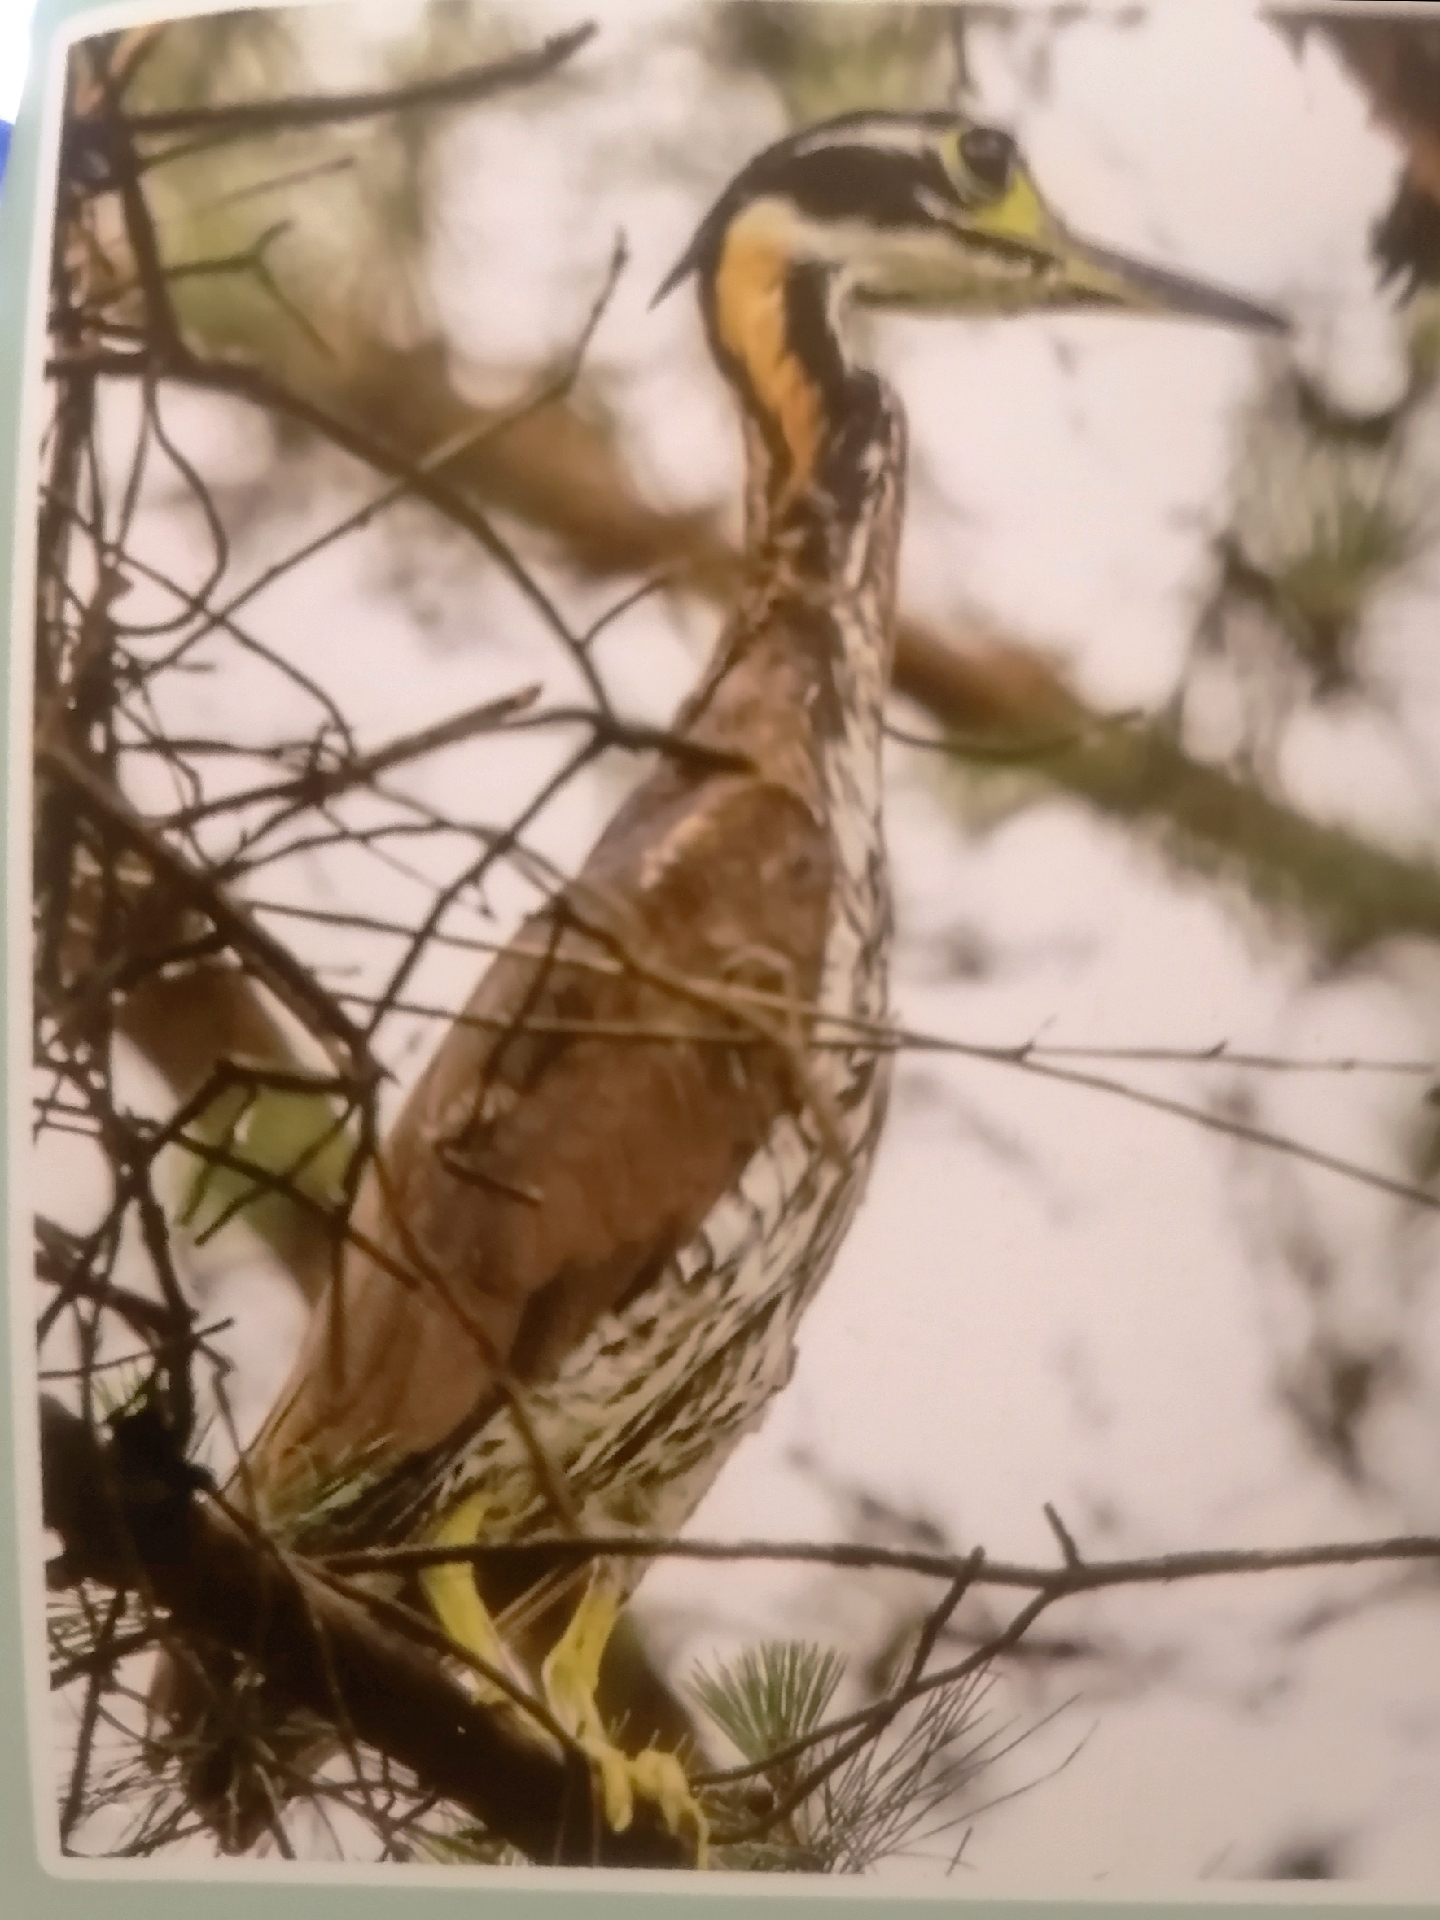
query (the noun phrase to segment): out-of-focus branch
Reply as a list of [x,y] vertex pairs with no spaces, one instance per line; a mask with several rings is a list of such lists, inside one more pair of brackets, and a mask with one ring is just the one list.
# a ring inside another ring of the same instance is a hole
[[[292,1069],[299,1065],[296,1041],[254,979],[228,957],[198,955],[148,970],[111,1001],[115,1030],[166,1086],[178,1106],[188,1105],[211,1080],[219,1061],[247,1061],[257,1068]],[[274,1094],[266,1096],[263,1117],[254,1109],[245,1142],[248,1158],[277,1170],[295,1164],[294,1182],[307,1196],[333,1206],[353,1143],[345,1131],[310,1161],[303,1158],[307,1143],[333,1130],[334,1108],[326,1098]],[[245,1208],[245,1221],[309,1300],[317,1298],[331,1270],[332,1241],[323,1216],[281,1191],[254,1194]],[[158,953],[197,945],[207,926],[204,916],[163,895],[143,861],[120,863],[110,881],[124,916],[144,912],[147,943]],[[60,971],[63,980],[85,982],[101,963],[95,945],[103,910],[101,875],[77,863],[71,878]],[[211,1146],[233,1136],[240,1110],[234,1097],[218,1100],[192,1123],[192,1130]],[[207,1173],[209,1203],[223,1206],[239,1191],[240,1181],[214,1168]]]
[[342,1008],[282,944],[270,935],[207,874],[162,839],[101,774],[85,764],[65,745],[41,742],[35,756],[47,774],[65,783],[78,803],[171,888],[179,899],[205,916],[220,935],[285,1005],[360,1069],[372,1075],[376,1072],[365,1039]]
[[[169,337],[164,368],[144,355],[104,355],[93,371],[172,376],[244,396],[401,481],[497,554],[487,515],[504,513],[551,537],[564,560],[593,579],[662,573],[676,585],[723,602],[736,587],[738,561],[708,515],[661,511],[642,500],[610,435],[559,396],[511,418],[466,404],[440,342],[397,349],[350,314],[323,316],[334,357],[317,359],[305,343],[283,333],[244,342],[245,361],[202,353],[184,328],[183,284],[175,286],[181,338]],[[1260,907],[1300,925],[1330,953],[1349,953],[1394,934],[1440,934],[1440,874],[1430,863],[1391,853],[1350,832],[1317,823],[1234,776],[1190,759],[1160,727],[1108,724],[1079,701],[1044,654],[974,626],[943,633],[907,619],[900,634],[895,684],[954,736],[1017,750],[1037,780],[1156,840],[1175,863],[1243,890]],[[216,1057],[233,1053],[280,1066],[294,1060],[286,1035],[252,984],[227,967],[199,962],[153,975],[122,1004],[121,1029],[182,1098],[204,1081]],[[301,126],[431,101],[476,99],[555,70],[588,38],[588,26],[509,60],[383,94],[280,100],[122,116],[122,138],[210,130],[229,134]],[[276,1201],[271,1222],[257,1208],[251,1219],[310,1293],[326,1268],[326,1251],[301,1213]],[[1391,78],[1382,85],[1410,100],[1394,58],[1382,55],[1396,32],[1426,33],[1420,23],[1331,22],[1349,57]],[[432,472],[431,455],[458,437],[469,441]]]
[[219,1506],[136,1469],[116,1445],[102,1446],[88,1424],[47,1395],[41,1406],[44,1520],[64,1541],[66,1574],[124,1590],[142,1586],[180,1631],[243,1656],[287,1699],[328,1719],[341,1718],[357,1739],[413,1773],[423,1789],[469,1812],[489,1830],[539,1863],[671,1867],[689,1865],[685,1850],[642,1805],[630,1830],[616,1835],[593,1809],[588,1764],[577,1751],[565,1755],[518,1732],[503,1715],[470,1699],[435,1660],[354,1595],[247,1533]]
[[[901,631],[896,685],[957,735],[1025,757],[1030,771],[1113,818],[1158,834],[1171,856],[1195,869],[1242,883],[1263,906],[1299,919],[1332,951],[1351,951],[1387,934],[1440,932],[1440,879],[1432,867],[1374,848],[1350,833],[1316,823],[1230,775],[1192,760],[1158,727],[1108,724],[1086,709],[1043,655],[976,631],[944,637],[912,620]],[[325,381],[296,385],[265,365],[202,357],[173,320],[158,340],[160,365],[146,354],[99,355],[90,371],[171,377],[241,395],[396,478],[496,552],[498,543],[477,500],[557,535],[572,562],[593,576],[665,570],[671,579],[721,599],[735,586],[738,561],[704,516],[666,514],[641,502],[606,434],[578,416],[561,397],[507,419],[465,406],[435,345],[404,354],[351,329],[337,370]],[[205,1081],[215,1058],[228,1053],[282,1066],[294,1058],[285,1035],[255,987],[230,967],[200,960],[152,974],[122,1002],[121,1029],[183,1097]],[[137,260],[141,279],[168,319],[171,309],[149,223],[133,182],[128,213],[149,247]],[[319,1277],[319,1244],[296,1247],[288,1263]],[[465,442],[436,471],[433,450],[457,439]],[[569,42],[540,51],[556,61],[572,48]],[[314,1120],[322,1133],[330,1118],[322,1102]]]
[[1404,171],[1389,210],[1373,236],[1374,251],[1383,269],[1405,277],[1414,289],[1440,282],[1440,35],[1433,21],[1416,16],[1361,19],[1352,13],[1346,16],[1302,15],[1302,30],[1318,30],[1331,42],[1370,100],[1375,117],[1399,139],[1407,155]]
[[[151,973],[120,1002],[115,1030],[165,1083],[179,1105],[192,1100],[222,1060],[242,1060],[261,1068],[291,1069],[298,1064],[295,1043],[267,1007],[253,980],[231,964],[201,961],[180,969]],[[318,1096],[270,1094],[255,1102],[245,1139],[246,1157],[274,1171],[295,1165],[291,1180],[300,1193],[333,1207],[340,1190],[344,1164],[355,1149],[349,1131],[335,1134],[336,1103]],[[239,1178],[211,1168],[205,1175],[207,1210],[228,1206],[242,1190],[250,1194],[242,1216],[308,1301],[317,1299],[331,1272],[333,1246],[323,1215],[303,1206],[283,1190],[260,1194]],[[218,1100],[192,1127],[207,1144],[218,1145],[235,1130],[236,1102]],[[306,1158],[309,1145],[328,1136],[330,1144],[315,1157]]]
[[149,136],[197,133],[220,139],[235,139],[328,126],[414,109],[474,104],[549,76],[595,35],[595,24],[586,23],[551,38],[540,46],[487,64],[392,89],[216,104],[127,114],[126,130],[133,135]]
[[1104,816],[1146,830],[1177,865],[1200,876],[1231,885],[1257,907],[1306,932],[1330,958],[1345,958],[1388,938],[1407,934],[1440,939],[1440,869],[1427,860],[1395,853],[1346,828],[1318,821],[1224,770],[1188,756],[1163,728],[1149,724],[1133,727],[1094,726],[1036,766],[1060,788],[1084,800]]
[[[946,635],[910,618],[900,625],[895,686],[950,731],[1012,745],[1018,754],[1034,743],[1027,770],[1110,818],[1153,835],[1171,859],[1203,877],[1231,882],[1264,910],[1301,925],[1330,955],[1347,955],[1394,935],[1440,936],[1440,872],[1432,863],[1391,852],[1344,828],[1322,825],[1229,772],[1197,762],[1155,723],[1118,724],[1086,707],[1043,653],[973,627]],[[561,539],[569,559],[594,578],[664,569],[673,581],[722,601],[737,579],[738,560],[703,515],[667,515],[641,503],[619,457],[602,435],[563,403],[543,408],[491,438],[480,433],[485,416],[458,397],[436,348],[394,354],[375,340],[341,393],[308,389],[303,398],[264,369],[188,356],[172,371],[187,383],[250,400],[327,439],[391,477],[412,479],[414,493],[466,531],[493,538],[477,498]],[[423,470],[427,451],[469,425],[477,429],[477,445],[434,474]],[[159,371],[142,355],[101,355],[94,370],[135,379]]]
[[1345,16],[1323,15],[1305,16],[1305,25],[1320,27],[1368,94],[1377,115],[1400,138],[1406,148],[1409,179],[1433,201],[1440,203],[1440,26],[1425,16],[1362,18],[1353,13]]

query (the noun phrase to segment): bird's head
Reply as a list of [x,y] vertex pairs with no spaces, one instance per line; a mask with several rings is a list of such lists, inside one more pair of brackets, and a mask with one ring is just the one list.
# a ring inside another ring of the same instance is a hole
[[1071,232],[1045,201],[1010,134],[945,111],[910,114],[870,112],[844,116],[781,141],[750,161],[721,196],[655,299],[695,271],[722,338],[743,329],[745,312],[789,280],[824,279],[833,298],[847,295],[873,305],[982,315],[1087,307],[1186,317],[1270,332],[1286,331],[1282,317],[1237,295],[1089,243]]
[[759,429],[784,488],[803,488],[826,441],[855,417],[858,380],[844,347],[840,311],[850,302],[951,314],[993,315],[1088,307],[1184,317],[1268,332],[1286,331],[1283,318],[1242,297],[1094,245],[1075,235],[1047,205],[1010,134],[951,113],[866,113],[847,115],[784,140],[754,158],[726,188],[655,298],[695,273],[712,348]]

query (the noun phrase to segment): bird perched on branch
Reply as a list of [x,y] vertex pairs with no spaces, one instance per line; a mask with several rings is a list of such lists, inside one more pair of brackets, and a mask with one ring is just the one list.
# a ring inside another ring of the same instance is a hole
[[[854,302],[984,315],[1084,306],[1166,313],[1273,331],[1282,323],[1251,303],[1080,242],[1046,206],[1009,134],[947,113],[874,113],[818,125],[763,152],[726,188],[661,292],[694,278],[710,349],[738,404],[747,461],[744,583],[708,667],[674,722],[674,745],[619,810],[576,879],[535,915],[486,974],[425,1071],[364,1181],[344,1267],[247,1462],[263,1520],[302,1551],[405,1543],[450,1546],[680,1528],[793,1371],[797,1329],[855,1216],[882,1129],[889,1073],[883,1034],[891,921],[881,803],[882,718],[890,668],[906,463],[904,418],[896,394],[852,357],[845,322]],[[521,1669],[593,1760],[605,1818],[623,1827],[640,1795],[703,1848],[703,1822],[673,1754],[620,1752],[594,1704],[606,1639],[644,1559],[583,1559],[537,1546],[531,1554],[429,1567],[417,1583],[449,1636],[494,1668]],[[209,1753],[196,1796],[229,1845],[248,1845],[266,1814]]]

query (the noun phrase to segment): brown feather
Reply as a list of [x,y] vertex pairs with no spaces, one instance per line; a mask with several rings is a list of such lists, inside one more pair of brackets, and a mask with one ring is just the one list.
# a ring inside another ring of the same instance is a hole
[[[777,1018],[726,1014],[725,995],[757,977],[808,1003],[818,982],[831,884],[831,842],[818,817],[814,744],[797,675],[825,679],[824,644],[796,645],[805,610],[776,622],[773,608],[759,635],[746,623],[680,721],[695,745],[721,750],[740,737],[755,760],[753,773],[665,761],[619,811],[574,884],[491,966],[408,1101],[357,1201],[354,1228],[372,1252],[352,1249],[252,1457],[252,1471],[272,1513],[304,1498],[304,1488],[375,1448],[397,1462],[440,1446],[498,1406],[505,1376],[523,1384],[553,1376],[569,1349],[692,1237],[784,1110],[803,1097]],[[634,1040],[582,1031],[591,1023],[688,1037]]]

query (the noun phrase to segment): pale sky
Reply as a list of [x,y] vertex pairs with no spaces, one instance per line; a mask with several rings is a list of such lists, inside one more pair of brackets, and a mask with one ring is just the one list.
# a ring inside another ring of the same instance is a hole
[[0,119],[14,120],[18,108],[28,53],[29,26],[33,7],[33,0],[0,0]]

